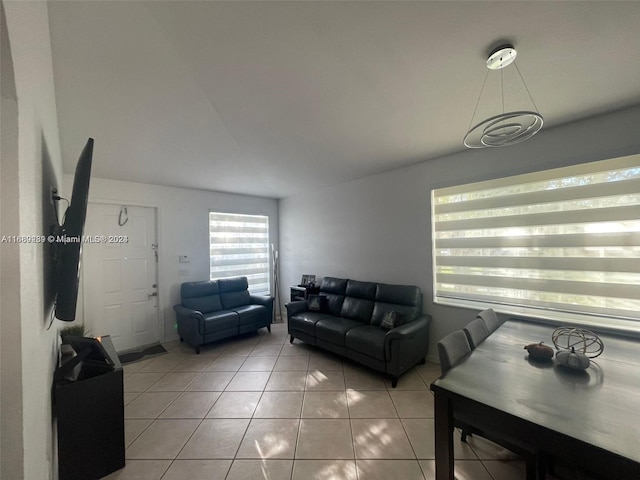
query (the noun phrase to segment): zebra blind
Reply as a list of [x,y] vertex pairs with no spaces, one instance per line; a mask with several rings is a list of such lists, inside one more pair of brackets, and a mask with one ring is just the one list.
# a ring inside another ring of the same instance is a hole
[[269,239],[268,216],[256,215],[249,215],[209,212],[210,249],[210,279],[215,279],[244,276],[248,279],[250,293],[260,295],[266,295],[270,293]]
[[599,317],[585,323],[608,324],[617,322],[638,330],[640,319],[640,154],[625,157],[447,188],[432,190],[432,212],[435,302],[483,308],[495,305],[503,312],[537,314],[544,311],[564,312],[579,315],[573,318]]

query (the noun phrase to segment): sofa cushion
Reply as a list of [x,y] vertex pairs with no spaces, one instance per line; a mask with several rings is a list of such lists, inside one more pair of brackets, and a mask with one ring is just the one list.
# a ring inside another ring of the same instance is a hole
[[374,301],[348,296],[344,300],[340,315],[343,317],[356,320],[362,323],[370,323],[374,305]]
[[373,311],[371,318],[371,325],[379,326],[381,323],[385,315],[389,312],[396,312],[401,318],[402,324],[415,320],[420,313],[417,308],[403,305],[376,302]]
[[220,295],[221,302],[223,308],[227,310],[242,306],[250,305],[251,301],[249,291],[247,290],[243,290],[245,291],[222,293]]
[[377,284],[370,282],[365,282],[353,280],[348,280],[346,290],[345,292],[346,296],[360,298],[362,299],[375,300],[377,288]]
[[320,290],[322,292],[336,294],[341,295],[345,295],[348,280],[332,277],[324,277],[321,283]]
[[389,303],[417,307],[421,310],[422,304],[422,293],[418,286],[398,285],[378,284],[375,300],[378,302]]
[[236,328],[237,330],[239,323],[239,317],[236,312],[223,310],[210,313],[204,315],[204,330],[203,334],[206,335],[229,329]]
[[299,331],[315,337],[315,326],[318,321],[324,318],[331,318],[328,314],[320,312],[305,311],[292,315],[288,320],[288,326],[289,330],[294,330]]
[[217,281],[200,281],[198,282],[186,282],[181,285],[181,297],[182,305],[188,308],[199,311],[203,314],[222,310],[222,306],[219,294],[219,287]]
[[356,320],[342,317],[328,317],[319,320],[315,326],[315,336],[319,339],[341,346],[345,346],[345,334],[351,329],[355,327],[362,326],[362,323]]
[[232,310],[238,314],[239,318],[239,324],[244,325],[262,322],[267,314],[267,310],[265,306],[259,305],[243,305],[245,306],[234,307]]
[[308,310],[316,312],[328,312],[328,306],[327,297],[324,295],[308,295]]
[[219,289],[220,293],[236,292],[248,290],[248,281],[246,277],[237,277],[235,278],[226,278],[218,280]]
[[346,348],[361,353],[378,360],[385,361],[385,351],[384,344],[387,331],[376,326],[367,325],[365,326],[359,326],[351,329],[346,333],[345,342]]
[[386,330],[390,330],[396,327],[401,326],[404,322],[404,315],[398,311],[392,310],[385,313],[380,324],[380,327]]

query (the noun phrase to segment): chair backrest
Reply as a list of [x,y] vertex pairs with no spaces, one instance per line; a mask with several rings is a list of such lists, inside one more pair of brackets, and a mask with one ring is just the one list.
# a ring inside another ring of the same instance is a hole
[[441,373],[444,374],[464,357],[471,352],[471,348],[465,334],[462,330],[458,330],[451,333],[440,340],[437,344],[441,370]]
[[481,318],[483,320],[486,327],[490,335],[494,331],[500,326],[502,322],[500,322],[494,310],[492,309],[487,309],[482,311],[477,314],[477,318]]
[[466,335],[470,345],[471,349],[475,348],[483,341],[489,336],[489,332],[484,322],[481,318],[476,318],[467,324],[467,325],[463,330]]

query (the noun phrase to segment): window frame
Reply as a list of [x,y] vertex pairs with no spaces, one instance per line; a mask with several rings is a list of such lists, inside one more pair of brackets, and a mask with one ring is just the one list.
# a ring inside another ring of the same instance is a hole
[[[512,268],[506,256],[496,261],[498,268],[487,265],[496,258],[487,252],[506,250],[501,239],[506,239],[507,244],[527,243],[529,238],[535,238],[535,234],[518,232],[522,237],[508,236],[507,230],[526,226],[519,230],[533,230],[536,226],[536,208],[550,209],[549,205],[540,207],[539,202],[527,203],[517,198],[530,198],[537,200],[544,196],[558,197],[565,205],[544,215],[551,222],[564,218],[585,218],[596,217],[598,209],[576,203],[571,197],[582,198],[580,192],[611,191],[615,198],[617,190],[623,191],[638,183],[640,176],[640,154],[623,157],[579,164],[518,175],[431,190],[432,265],[433,271],[433,302],[438,304],[479,310],[489,308],[513,316],[540,319],[640,335],[640,308],[635,310],[634,301],[640,295],[621,299],[630,315],[622,315],[607,307],[599,307],[600,311],[594,312],[588,311],[585,305],[571,308],[568,302],[563,309],[557,301],[552,306],[540,304],[533,305],[514,298],[499,298],[496,292],[510,290],[503,287],[506,282],[526,284],[536,278],[538,283],[550,285],[559,280],[555,278],[526,277],[506,277],[504,273]],[[636,216],[629,220],[620,220],[619,223],[628,222],[631,226],[630,232],[616,232],[611,235],[626,236],[624,241],[631,243],[612,248],[627,249],[634,264],[638,262],[640,245],[640,230]],[[640,210],[637,189],[634,194],[618,194],[631,198],[631,210],[626,203],[608,209],[616,220]],[[610,173],[617,169],[631,171],[630,182],[620,187],[628,178],[614,181],[612,175],[602,177],[592,185],[580,177],[596,176],[598,172]],[[592,270],[582,267],[583,257],[577,257],[573,262],[581,267],[572,266],[566,283],[588,282],[583,278],[577,279],[580,272],[587,272],[582,277],[588,277]],[[545,259],[551,258],[550,262],[572,263],[570,259],[560,256],[560,262],[555,257],[541,257],[537,258],[511,260],[513,264],[544,264]],[[557,236],[549,242],[561,244],[564,240],[557,240],[563,236],[570,238],[571,234],[563,232],[563,228],[580,223],[564,219],[564,223],[557,223],[560,232],[546,233],[546,237]],[[526,191],[527,186],[536,182],[549,182],[564,178],[566,183],[558,182],[547,189],[542,188],[538,193]],[[465,282],[475,274],[473,282],[478,282],[468,289],[471,293],[465,292],[465,285],[442,280],[460,278]],[[638,283],[635,279],[639,272],[631,272],[631,277],[623,280],[628,282],[628,290],[635,293]],[[601,285],[608,287],[607,282],[595,279],[586,290],[592,290]],[[493,216],[488,209],[474,209],[474,205],[493,205],[496,209]],[[503,232],[499,232],[495,225],[508,225],[511,220],[518,220]],[[488,284],[486,298],[474,294],[484,288],[483,283]],[[501,188],[513,188],[520,192],[507,194],[499,193]],[[576,239],[589,239],[590,233],[583,232],[575,235]],[[527,213],[514,213],[509,211],[510,201],[517,206],[514,211],[523,210]],[[582,212],[561,209],[567,205],[582,208]],[[481,251],[480,257],[470,260],[473,255],[467,253],[474,250]],[[587,200],[609,199],[609,195],[599,195]],[[493,275],[502,275],[502,280],[484,274],[487,269]],[[448,260],[455,254],[446,250],[458,250],[458,259]],[[551,296],[562,297],[563,291],[551,291]],[[606,257],[600,262],[614,264],[620,260],[607,261]],[[490,239],[487,243],[490,247],[482,247],[486,237]],[[544,273],[546,269],[539,266],[532,267]],[[459,248],[443,248],[442,245],[455,245]],[[586,257],[585,265],[590,265],[591,259]],[[499,204],[506,199],[507,207]],[[590,248],[587,241],[587,247],[579,245],[584,250]],[[446,292],[443,283],[452,290]],[[605,211],[604,207],[599,210],[601,216]],[[451,198],[450,205],[445,197]],[[599,205],[607,205],[606,200]],[[523,295],[524,290],[516,293]],[[497,196],[492,201],[491,195]],[[601,219],[600,224],[607,223]],[[551,223],[539,225],[555,225]],[[571,185],[572,179],[576,185]],[[447,214],[442,212],[455,212]]]
[[[208,216],[209,226],[209,270],[210,280],[246,276],[249,283],[249,293],[257,295],[271,295],[272,287],[272,277],[271,252],[272,246],[270,239],[270,216],[261,214],[250,214],[220,211],[211,209]],[[223,251],[225,242],[213,243],[216,233],[221,233],[222,236],[228,236],[239,238],[240,242],[229,242],[229,249],[235,253],[228,254],[237,256],[248,255],[256,255],[255,259],[260,261],[244,263],[239,262],[235,263],[227,259],[227,265],[217,265],[221,268],[217,270],[214,264],[224,253],[214,255],[214,250]],[[244,227],[231,228],[225,231],[213,230],[214,222],[240,223],[239,218],[245,218],[249,220],[260,220],[255,222],[248,221]],[[232,266],[251,266],[262,266],[257,269],[257,273],[253,274],[246,268],[234,271]],[[266,282],[256,283],[251,281],[257,278],[264,277],[264,272],[260,272],[260,268],[266,268]],[[247,240],[253,238],[263,238],[264,242],[252,242]],[[245,229],[246,236],[234,237],[240,233],[238,229]],[[256,285],[266,285],[266,288],[255,288]],[[245,249],[253,251],[240,253],[240,250]],[[258,225],[264,225],[263,230]],[[225,275],[226,270],[229,274]]]

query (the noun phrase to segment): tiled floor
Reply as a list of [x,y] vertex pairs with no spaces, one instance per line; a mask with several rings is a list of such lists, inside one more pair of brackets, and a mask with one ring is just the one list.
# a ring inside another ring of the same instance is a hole
[[[200,356],[184,343],[168,343],[169,354],[125,366],[126,467],[105,478],[112,480],[219,480],[292,480],[395,480],[434,479],[434,443],[433,398],[427,386],[439,375],[439,366],[434,364],[420,365],[404,375],[395,390],[383,375],[296,340],[292,346],[289,342],[285,324],[273,324],[271,334],[263,330],[258,333],[202,347]],[[521,480],[525,479],[523,462],[504,458],[504,450],[478,437],[471,437],[467,444],[456,441],[456,476],[458,480]]]

